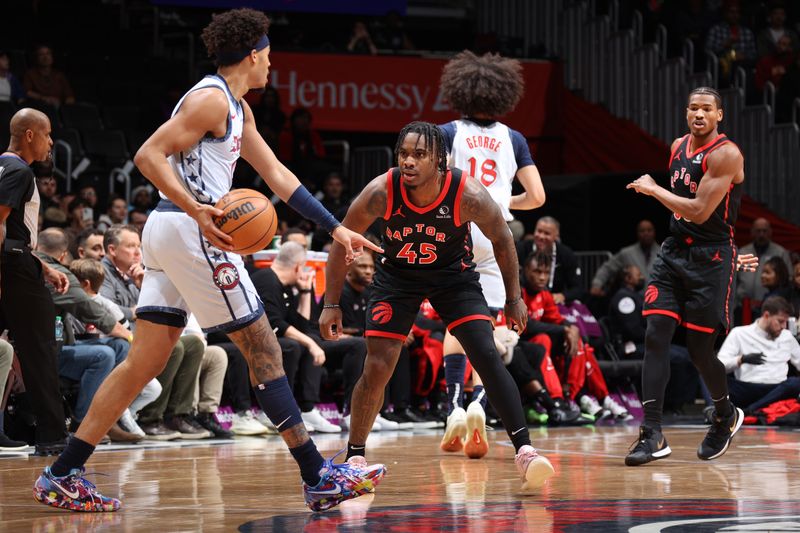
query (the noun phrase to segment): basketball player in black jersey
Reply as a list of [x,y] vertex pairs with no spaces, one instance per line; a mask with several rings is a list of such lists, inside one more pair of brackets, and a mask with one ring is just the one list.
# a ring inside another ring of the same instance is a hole
[[[457,169],[448,169],[443,136],[435,124],[414,121],[401,131],[396,148],[397,166],[372,180],[353,202],[343,223],[356,232],[365,231],[378,217],[386,220],[382,238],[384,252],[377,262],[373,288],[368,308],[366,330],[368,353],[362,375],[352,394],[351,427],[347,455],[351,461],[363,461],[368,433],[383,402],[384,389],[394,369],[402,346],[424,299],[428,299],[465,350],[473,366],[483,378],[487,395],[499,414],[516,451],[515,461],[524,481],[523,488],[535,488],[542,485],[554,472],[550,462],[532,447],[517,388],[496,351],[492,330],[492,318],[482,292],[472,258],[470,225],[473,221],[492,243],[506,290],[505,315],[509,325],[523,330],[528,319],[521,299],[515,246],[499,208],[483,186]],[[333,244],[326,268],[325,306],[319,322],[324,338],[337,339],[342,330],[339,302],[346,269],[342,260],[343,248]]]
[[665,240],[653,268],[652,280],[646,290],[643,315],[647,317],[642,391],[645,420],[640,429],[640,436],[625,460],[626,465],[635,466],[668,456],[671,451],[661,431],[661,419],[665,389],[669,376],[669,358],[667,350],[678,324],[686,326],[686,342],[691,357],[711,393],[715,409],[713,423],[696,453],[700,459],[714,459],[724,454],[743,421],[743,412],[729,402],[725,368],[715,355],[714,344],[718,334],[729,330],[735,290],[734,283],[738,252],[734,242],[734,226],[738,212],[744,176],[743,157],[738,147],[723,134],[718,133],[717,127],[723,116],[720,95],[713,89],[701,86],[689,94],[687,112],[688,134],[672,143],[669,167],[670,190],[658,186],[648,174],[630,183],[627,188],[653,197],[673,212],[670,222],[671,236]]

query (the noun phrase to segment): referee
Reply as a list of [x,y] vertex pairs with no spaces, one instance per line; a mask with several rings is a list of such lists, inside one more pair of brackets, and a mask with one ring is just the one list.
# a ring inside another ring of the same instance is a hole
[[0,220],[3,224],[0,248],[0,305],[11,333],[20,361],[26,388],[36,420],[36,455],[47,455],[60,452],[66,442],[65,421],[57,371],[57,344],[55,336],[55,308],[45,282],[51,283],[59,293],[66,291],[68,284],[66,276],[38,260],[31,252],[36,245],[40,201],[33,172],[29,166],[34,161],[41,161],[49,158],[52,145],[50,122],[46,115],[36,110],[25,108],[18,111],[12,118],[10,124],[11,135],[9,147],[0,157]]

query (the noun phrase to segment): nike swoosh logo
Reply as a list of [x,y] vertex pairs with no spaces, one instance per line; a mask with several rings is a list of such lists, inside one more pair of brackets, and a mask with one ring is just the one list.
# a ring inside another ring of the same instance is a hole
[[64,494],[70,498],[74,499],[78,499],[80,495],[78,491],[77,490],[73,491],[70,491],[55,481],[51,480],[52,483],[61,490]]
[[647,400],[643,402],[642,401],[642,405],[646,405],[648,403],[657,401],[654,399],[650,399],[652,400]]
[[665,439],[663,438],[659,441],[658,446],[659,449],[663,448],[665,441]]
[[282,425],[288,421],[291,417],[291,415],[289,416],[281,422],[275,426],[277,428],[275,429],[280,429]]
[[523,427],[517,430],[512,432],[511,434],[512,436],[515,435],[525,429],[527,428]]
[[315,494],[319,494],[332,495],[341,494],[342,490],[340,486],[336,485],[334,488],[325,490],[313,489],[312,489]]

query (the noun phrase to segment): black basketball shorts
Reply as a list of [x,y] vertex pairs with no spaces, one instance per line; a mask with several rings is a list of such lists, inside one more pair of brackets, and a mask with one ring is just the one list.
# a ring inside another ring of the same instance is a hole
[[650,282],[646,289],[643,316],[659,314],[671,317],[689,329],[710,334],[719,331],[727,332],[730,328],[734,302],[737,249],[730,243],[708,244],[688,244],[670,236],[663,243],[659,255],[654,263]]

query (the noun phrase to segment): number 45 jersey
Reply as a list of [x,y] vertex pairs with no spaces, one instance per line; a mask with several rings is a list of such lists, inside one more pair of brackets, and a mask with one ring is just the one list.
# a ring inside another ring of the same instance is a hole
[[450,166],[461,170],[479,180],[486,188],[500,208],[506,221],[514,219],[509,210],[510,201],[512,194],[512,184],[518,169],[534,164],[526,140],[522,134],[499,122],[467,118],[453,121],[440,126],[447,145],[446,149],[450,156]]

